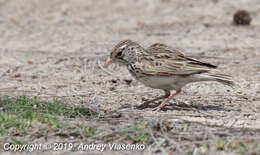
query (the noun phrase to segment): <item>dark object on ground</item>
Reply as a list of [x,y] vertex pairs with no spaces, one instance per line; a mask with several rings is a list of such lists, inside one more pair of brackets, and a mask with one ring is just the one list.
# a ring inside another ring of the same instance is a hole
[[234,14],[233,19],[233,23],[236,25],[249,25],[251,21],[252,20],[248,11],[244,10],[239,10]]

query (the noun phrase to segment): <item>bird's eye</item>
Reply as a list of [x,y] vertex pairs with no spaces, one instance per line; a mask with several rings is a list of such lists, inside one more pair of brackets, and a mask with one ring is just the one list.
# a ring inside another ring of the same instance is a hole
[[116,56],[119,57],[123,56],[122,55],[122,51],[121,51],[119,52],[118,52]]

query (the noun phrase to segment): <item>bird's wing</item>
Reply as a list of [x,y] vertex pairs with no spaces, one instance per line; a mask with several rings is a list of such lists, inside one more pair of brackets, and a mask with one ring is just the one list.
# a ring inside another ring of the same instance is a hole
[[186,57],[180,52],[166,45],[157,43],[147,48],[147,52],[143,55],[139,62],[136,62],[133,67],[137,68],[142,71],[142,73],[150,75],[188,75],[210,71],[213,67],[214,68],[218,67],[208,63],[207,63],[191,58]]

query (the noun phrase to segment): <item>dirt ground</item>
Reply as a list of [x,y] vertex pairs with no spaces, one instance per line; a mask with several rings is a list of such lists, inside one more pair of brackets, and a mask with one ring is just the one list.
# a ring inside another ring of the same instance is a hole
[[[100,1],[92,0],[54,0],[50,1],[44,0],[0,0],[0,94],[25,94],[47,98],[58,97],[78,105],[80,100],[97,110],[105,113],[113,111],[124,113],[132,113],[152,120],[165,119],[174,122],[181,120],[185,120],[226,127],[260,129],[260,18],[260,2],[256,0],[238,0],[234,1],[216,0],[193,0],[189,1],[167,0],[135,0],[131,1],[109,0]],[[183,92],[172,103],[173,110],[156,112],[136,110],[135,106],[141,104],[146,99],[158,96],[164,92],[146,87],[131,77],[126,68],[116,64],[111,65],[107,70],[102,68],[104,62],[110,51],[116,43],[124,39],[131,39],[146,47],[157,41],[181,49],[183,53],[219,66],[219,70],[226,74],[232,75],[237,87],[233,89],[214,82],[206,82],[190,84],[185,87]],[[236,26],[232,25],[233,14],[239,9],[246,9],[251,13],[252,21],[251,26]]]

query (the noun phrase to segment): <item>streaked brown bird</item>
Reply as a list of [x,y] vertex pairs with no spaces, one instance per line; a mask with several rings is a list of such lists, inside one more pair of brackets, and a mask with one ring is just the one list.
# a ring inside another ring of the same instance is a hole
[[[165,95],[159,97],[141,104],[138,108],[143,109],[147,107],[151,103],[158,100],[167,98],[167,100],[159,105],[152,110],[159,110],[169,103],[176,95],[180,93],[182,88],[187,84],[194,82],[207,81],[216,81],[229,86],[234,86],[234,83],[229,75],[221,74],[216,71],[217,66],[191,58],[185,56],[180,52],[164,44],[156,43],[152,45],[146,49],[141,46],[137,43],[133,41],[129,40],[123,40],[116,45],[113,49],[104,65],[106,67],[113,62],[119,62],[124,64],[127,68],[133,77],[145,85],[152,88],[165,90]],[[175,93],[171,95],[170,90],[175,90]]]

